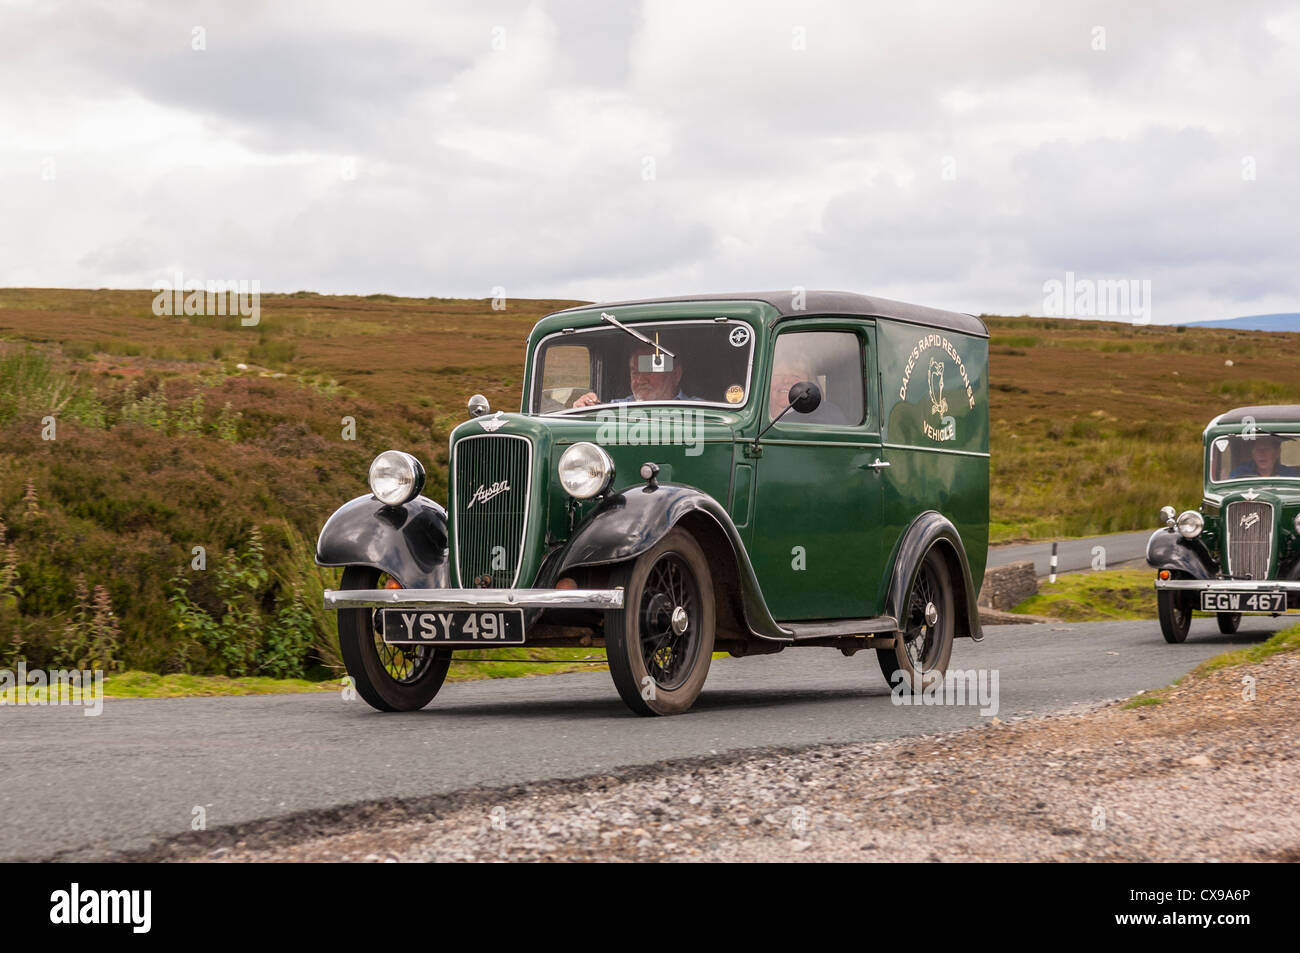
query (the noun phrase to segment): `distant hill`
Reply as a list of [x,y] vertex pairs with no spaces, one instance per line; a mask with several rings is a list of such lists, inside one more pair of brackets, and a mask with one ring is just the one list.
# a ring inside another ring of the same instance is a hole
[[1280,313],[1248,316],[1226,319],[1191,322],[1183,322],[1187,326],[1244,330],[1253,330],[1287,332],[1300,332],[1300,313]]

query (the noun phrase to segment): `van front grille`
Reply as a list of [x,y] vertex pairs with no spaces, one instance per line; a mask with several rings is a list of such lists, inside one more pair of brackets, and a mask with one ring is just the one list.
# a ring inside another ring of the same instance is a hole
[[532,444],[528,438],[516,435],[476,435],[459,439],[453,450],[454,539],[457,568],[461,587],[508,588],[515,585],[522,556],[527,522],[531,468]]
[[1269,503],[1253,501],[1234,501],[1227,506],[1224,524],[1228,574],[1234,578],[1265,579],[1268,575],[1273,533],[1273,507]]

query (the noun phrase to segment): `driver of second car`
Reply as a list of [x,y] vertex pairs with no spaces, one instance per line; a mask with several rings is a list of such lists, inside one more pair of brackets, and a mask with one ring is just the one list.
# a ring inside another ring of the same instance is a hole
[[[671,370],[655,371],[647,369],[642,371],[642,358],[652,358],[657,352],[653,346],[643,344],[634,349],[629,358],[629,374],[632,393],[624,397],[614,399],[610,403],[620,403],[636,401],[654,401],[691,400],[679,389],[684,367],[679,359],[664,358],[672,362]],[[594,406],[602,402],[595,392],[589,391],[573,402],[573,408]]]
[[1270,434],[1260,434],[1252,439],[1250,457],[1232,470],[1229,479],[1237,479],[1255,477],[1291,477],[1300,476],[1300,470],[1280,463],[1281,450],[1283,438]]

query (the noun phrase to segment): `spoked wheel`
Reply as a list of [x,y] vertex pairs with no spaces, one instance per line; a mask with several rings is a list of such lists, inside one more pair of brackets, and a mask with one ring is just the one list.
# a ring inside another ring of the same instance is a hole
[[[338,610],[339,644],[346,668],[362,698],[373,707],[382,711],[411,711],[421,709],[437,694],[445,679],[451,659],[451,650],[435,650],[428,646],[403,646],[389,645],[383,642],[379,610],[366,608]],[[353,566],[345,568],[340,589],[385,589],[391,577],[374,568]]]
[[1192,599],[1190,593],[1176,590],[1159,590],[1157,594],[1158,612],[1162,633],[1166,642],[1173,644],[1184,642],[1188,633],[1192,616]]
[[905,691],[916,691],[936,677],[942,680],[950,659],[955,635],[955,603],[948,564],[939,551],[932,547],[922,562],[912,586],[900,624],[901,633],[893,648],[876,650],[881,669],[891,688],[902,681]]
[[1242,617],[1241,613],[1217,613],[1217,621],[1219,630],[1223,634],[1233,634],[1238,631]]
[[715,637],[715,612],[713,588],[706,558],[692,535],[676,528],[652,549],[634,561],[615,568],[611,585],[624,587],[624,610],[607,614],[605,628],[606,650],[612,678],[622,699],[635,712],[642,715],[670,715],[687,711],[698,697],[707,676]]

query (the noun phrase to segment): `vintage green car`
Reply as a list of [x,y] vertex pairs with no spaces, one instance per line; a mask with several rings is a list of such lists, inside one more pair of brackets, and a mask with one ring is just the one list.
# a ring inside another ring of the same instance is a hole
[[1157,571],[1156,585],[1161,632],[1169,643],[1181,643],[1186,639],[1194,611],[1214,613],[1223,634],[1236,632],[1243,614],[1277,615],[1300,609],[1300,405],[1241,407],[1214,418],[1204,431],[1204,487],[1201,508],[1176,515],[1173,507],[1165,506],[1160,515],[1166,527],[1153,533],[1147,547],[1147,560]]
[[846,293],[798,291],[708,296],[595,305],[553,313],[537,323],[528,340],[521,412],[493,414],[479,394],[470,400],[471,418],[451,433],[448,507],[420,496],[425,470],[413,456],[396,450],[379,454],[369,472],[372,491],[335,511],[320,533],[316,562],[344,569],[340,588],[325,593],[325,605],[338,611],[341,651],[359,694],[381,711],[420,709],[440,690],[454,650],[509,645],[604,647],[616,689],[629,707],[644,715],[683,713],[699,697],[714,651],[741,657],[812,645],[849,655],[874,648],[886,677],[910,691],[945,672],[955,637],[982,638],[976,602],[988,550],[987,328],[972,316]]

